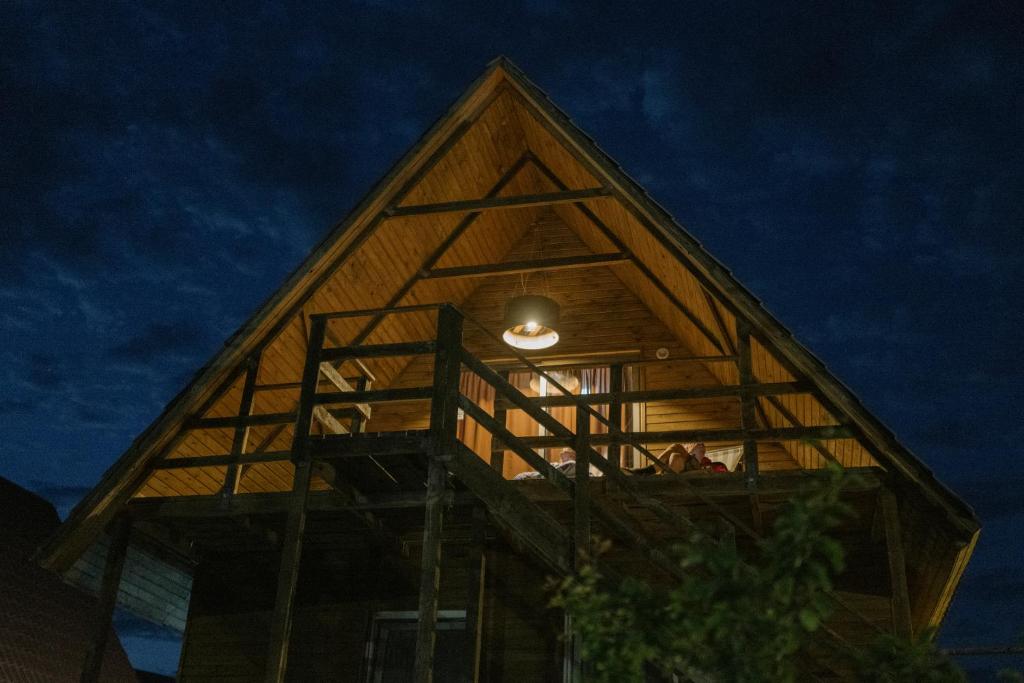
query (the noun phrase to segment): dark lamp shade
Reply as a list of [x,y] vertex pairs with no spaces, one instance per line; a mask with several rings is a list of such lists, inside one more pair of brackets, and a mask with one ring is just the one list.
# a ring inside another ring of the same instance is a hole
[[559,341],[559,335],[556,330],[559,320],[559,305],[547,297],[533,295],[516,296],[509,300],[505,307],[503,340],[515,348],[531,350],[551,347]]

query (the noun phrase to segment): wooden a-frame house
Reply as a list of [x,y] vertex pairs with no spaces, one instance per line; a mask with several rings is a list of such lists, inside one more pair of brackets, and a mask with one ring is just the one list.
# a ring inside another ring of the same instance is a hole
[[[601,559],[612,571],[664,582],[680,571],[661,551],[696,521],[723,519],[734,527],[738,544],[751,544],[769,527],[781,502],[831,462],[862,475],[844,495],[856,512],[839,531],[850,565],[837,579],[834,631],[854,643],[882,631],[911,634],[940,623],[976,542],[979,526],[971,510],[945,487],[735,279],[507,60],[498,59],[244,325],[100,480],[38,557],[45,566],[98,593],[106,611],[118,603],[152,621],[184,630],[181,680],[553,680],[578,676],[560,615],[548,608],[543,578],[566,574],[595,536],[613,540],[613,550]],[[560,306],[557,345],[522,352],[502,341],[503,308],[520,295],[540,295]],[[656,455],[671,442],[703,442],[728,471],[633,476],[624,468],[667,464]],[[553,466],[562,447],[576,449],[575,477]],[[807,666],[809,678],[842,674],[819,660]]]

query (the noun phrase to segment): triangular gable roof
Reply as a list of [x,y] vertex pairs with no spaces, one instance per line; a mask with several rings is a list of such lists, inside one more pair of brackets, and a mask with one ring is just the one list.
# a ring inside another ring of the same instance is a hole
[[[906,484],[914,486],[944,515],[965,546],[947,591],[952,591],[976,537],[978,523],[969,507],[944,486],[806,349],[717,261],[509,61],[498,57],[431,128],[238,331],[105,474],[39,555],[50,568],[66,569],[99,534],[113,513],[146,480],[147,464],[167,446],[189,416],[208,413],[214,397],[240,383],[237,372],[249,354],[282,335],[301,334],[302,309],[345,268],[349,283],[366,276],[350,259],[372,240],[393,207],[427,202],[424,188],[467,162],[459,141],[471,134],[491,140],[489,164],[506,179],[507,186],[533,191],[602,189],[610,195],[593,211],[595,221],[583,222],[569,204],[555,210],[578,233],[594,252],[605,252],[607,240],[592,227],[600,222],[612,226],[622,247],[651,261],[648,266],[670,272],[665,289],[649,297],[648,306],[663,319],[670,317],[671,297],[687,298],[693,308],[690,321],[678,321],[674,330],[694,352],[713,352],[732,342],[722,325],[717,333],[698,334],[696,329],[724,316],[748,321],[763,360],[762,374],[804,378],[813,384],[821,409],[851,429],[872,459]],[[458,195],[441,198],[449,201],[482,196],[495,179],[462,175]],[[455,224],[455,219],[423,233],[424,248],[444,244],[445,235]],[[491,234],[509,233],[508,244],[491,245],[498,260],[523,233],[493,229]],[[471,293],[469,286],[435,292],[459,301]],[[394,299],[394,284],[381,281],[377,300]],[[514,175],[525,159],[537,162],[528,174]],[[410,255],[406,270],[415,271],[418,256]],[[442,259],[438,266],[466,264],[456,257],[451,264]],[[640,287],[625,275],[619,275],[634,290]]]

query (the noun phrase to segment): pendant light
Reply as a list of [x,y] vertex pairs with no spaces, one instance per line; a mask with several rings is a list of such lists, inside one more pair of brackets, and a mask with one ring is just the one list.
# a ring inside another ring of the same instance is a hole
[[518,349],[532,350],[549,348],[559,341],[558,326],[560,310],[558,304],[550,298],[538,295],[520,295],[509,299],[505,307],[503,340],[510,345]]

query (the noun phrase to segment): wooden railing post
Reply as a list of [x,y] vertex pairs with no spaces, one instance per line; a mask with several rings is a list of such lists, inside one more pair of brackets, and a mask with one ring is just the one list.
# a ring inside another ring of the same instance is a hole
[[[580,404],[576,409],[576,432],[573,446],[576,454],[573,494],[573,568],[578,572],[587,562],[591,561],[591,514],[589,485],[591,460],[589,440],[590,424],[590,413]],[[563,676],[568,683],[579,683],[583,680],[584,672],[579,634],[573,626],[571,617],[567,614],[565,619],[566,637],[566,670]]]
[[[495,403],[493,416],[498,425],[505,428],[507,420],[507,409],[503,402],[498,402],[498,396],[496,388],[495,391]],[[504,450],[496,450],[492,448],[491,457],[491,465],[498,473],[503,474],[504,468]],[[509,380],[510,373],[503,370],[500,374],[505,381]],[[492,432],[492,440],[498,438]]]
[[457,445],[457,423],[460,371],[461,367],[462,316],[452,305],[442,305],[438,311],[437,341],[435,353],[434,384],[430,423],[430,444],[423,544],[421,558],[421,568],[414,682],[429,683],[433,680],[433,664],[436,639],[436,625],[440,570],[442,519],[446,478],[445,462],[455,456]]
[[[357,411],[352,420],[351,431],[354,434],[365,432],[366,420],[365,416]],[[366,376],[361,376],[356,380],[354,388],[356,392],[363,392],[370,388],[372,383]]]
[[98,683],[101,679],[102,665],[106,651],[123,568],[131,536],[131,520],[127,513],[122,513],[112,522],[105,566],[97,598],[96,617],[92,639],[87,652],[80,679],[81,683]]
[[452,305],[439,306],[435,357],[434,380],[434,392],[430,417],[430,428],[433,447],[431,455],[446,460],[454,456],[456,447],[459,385],[461,372],[462,316]]
[[[748,388],[756,383],[753,372],[750,342],[750,325],[746,320],[738,318],[736,322],[739,379],[741,387]],[[743,457],[745,478],[748,488],[756,489],[759,474],[757,444],[749,435],[745,435],[743,441]],[[748,432],[757,428],[756,419],[756,397],[749,391],[744,391],[741,395],[741,427],[744,432]]]
[[487,567],[486,538],[487,516],[486,508],[482,505],[475,505],[472,512],[471,547],[470,553],[469,586],[466,609],[466,637],[468,657],[467,661],[468,673],[467,680],[473,683],[479,683],[482,655],[483,614],[486,597]]
[[577,570],[590,558],[591,531],[590,496],[589,486],[591,458],[589,442],[590,414],[581,406],[576,408],[576,430],[574,448],[576,455],[576,465],[573,504],[575,559],[574,566]]
[[[612,395],[608,405],[608,419],[611,424],[620,429],[622,428],[622,417],[623,407],[620,394],[623,390],[623,367],[621,363],[617,363],[610,366],[610,382],[609,391]],[[608,445],[608,459],[614,466],[622,468],[623,464],[620,443],[616,442]]]
[[291,454],[295,469],[282,549],[274,611],[272,617],[265,675],[266,683],[281,683],[285,677],[292,625],[294,597],[299,571],[306,515],[306,507],[312,470],[308,443],[314,405],[314,399],[319,378],[321,353],[326,331],[326,319],[314,316],[311,323]]

